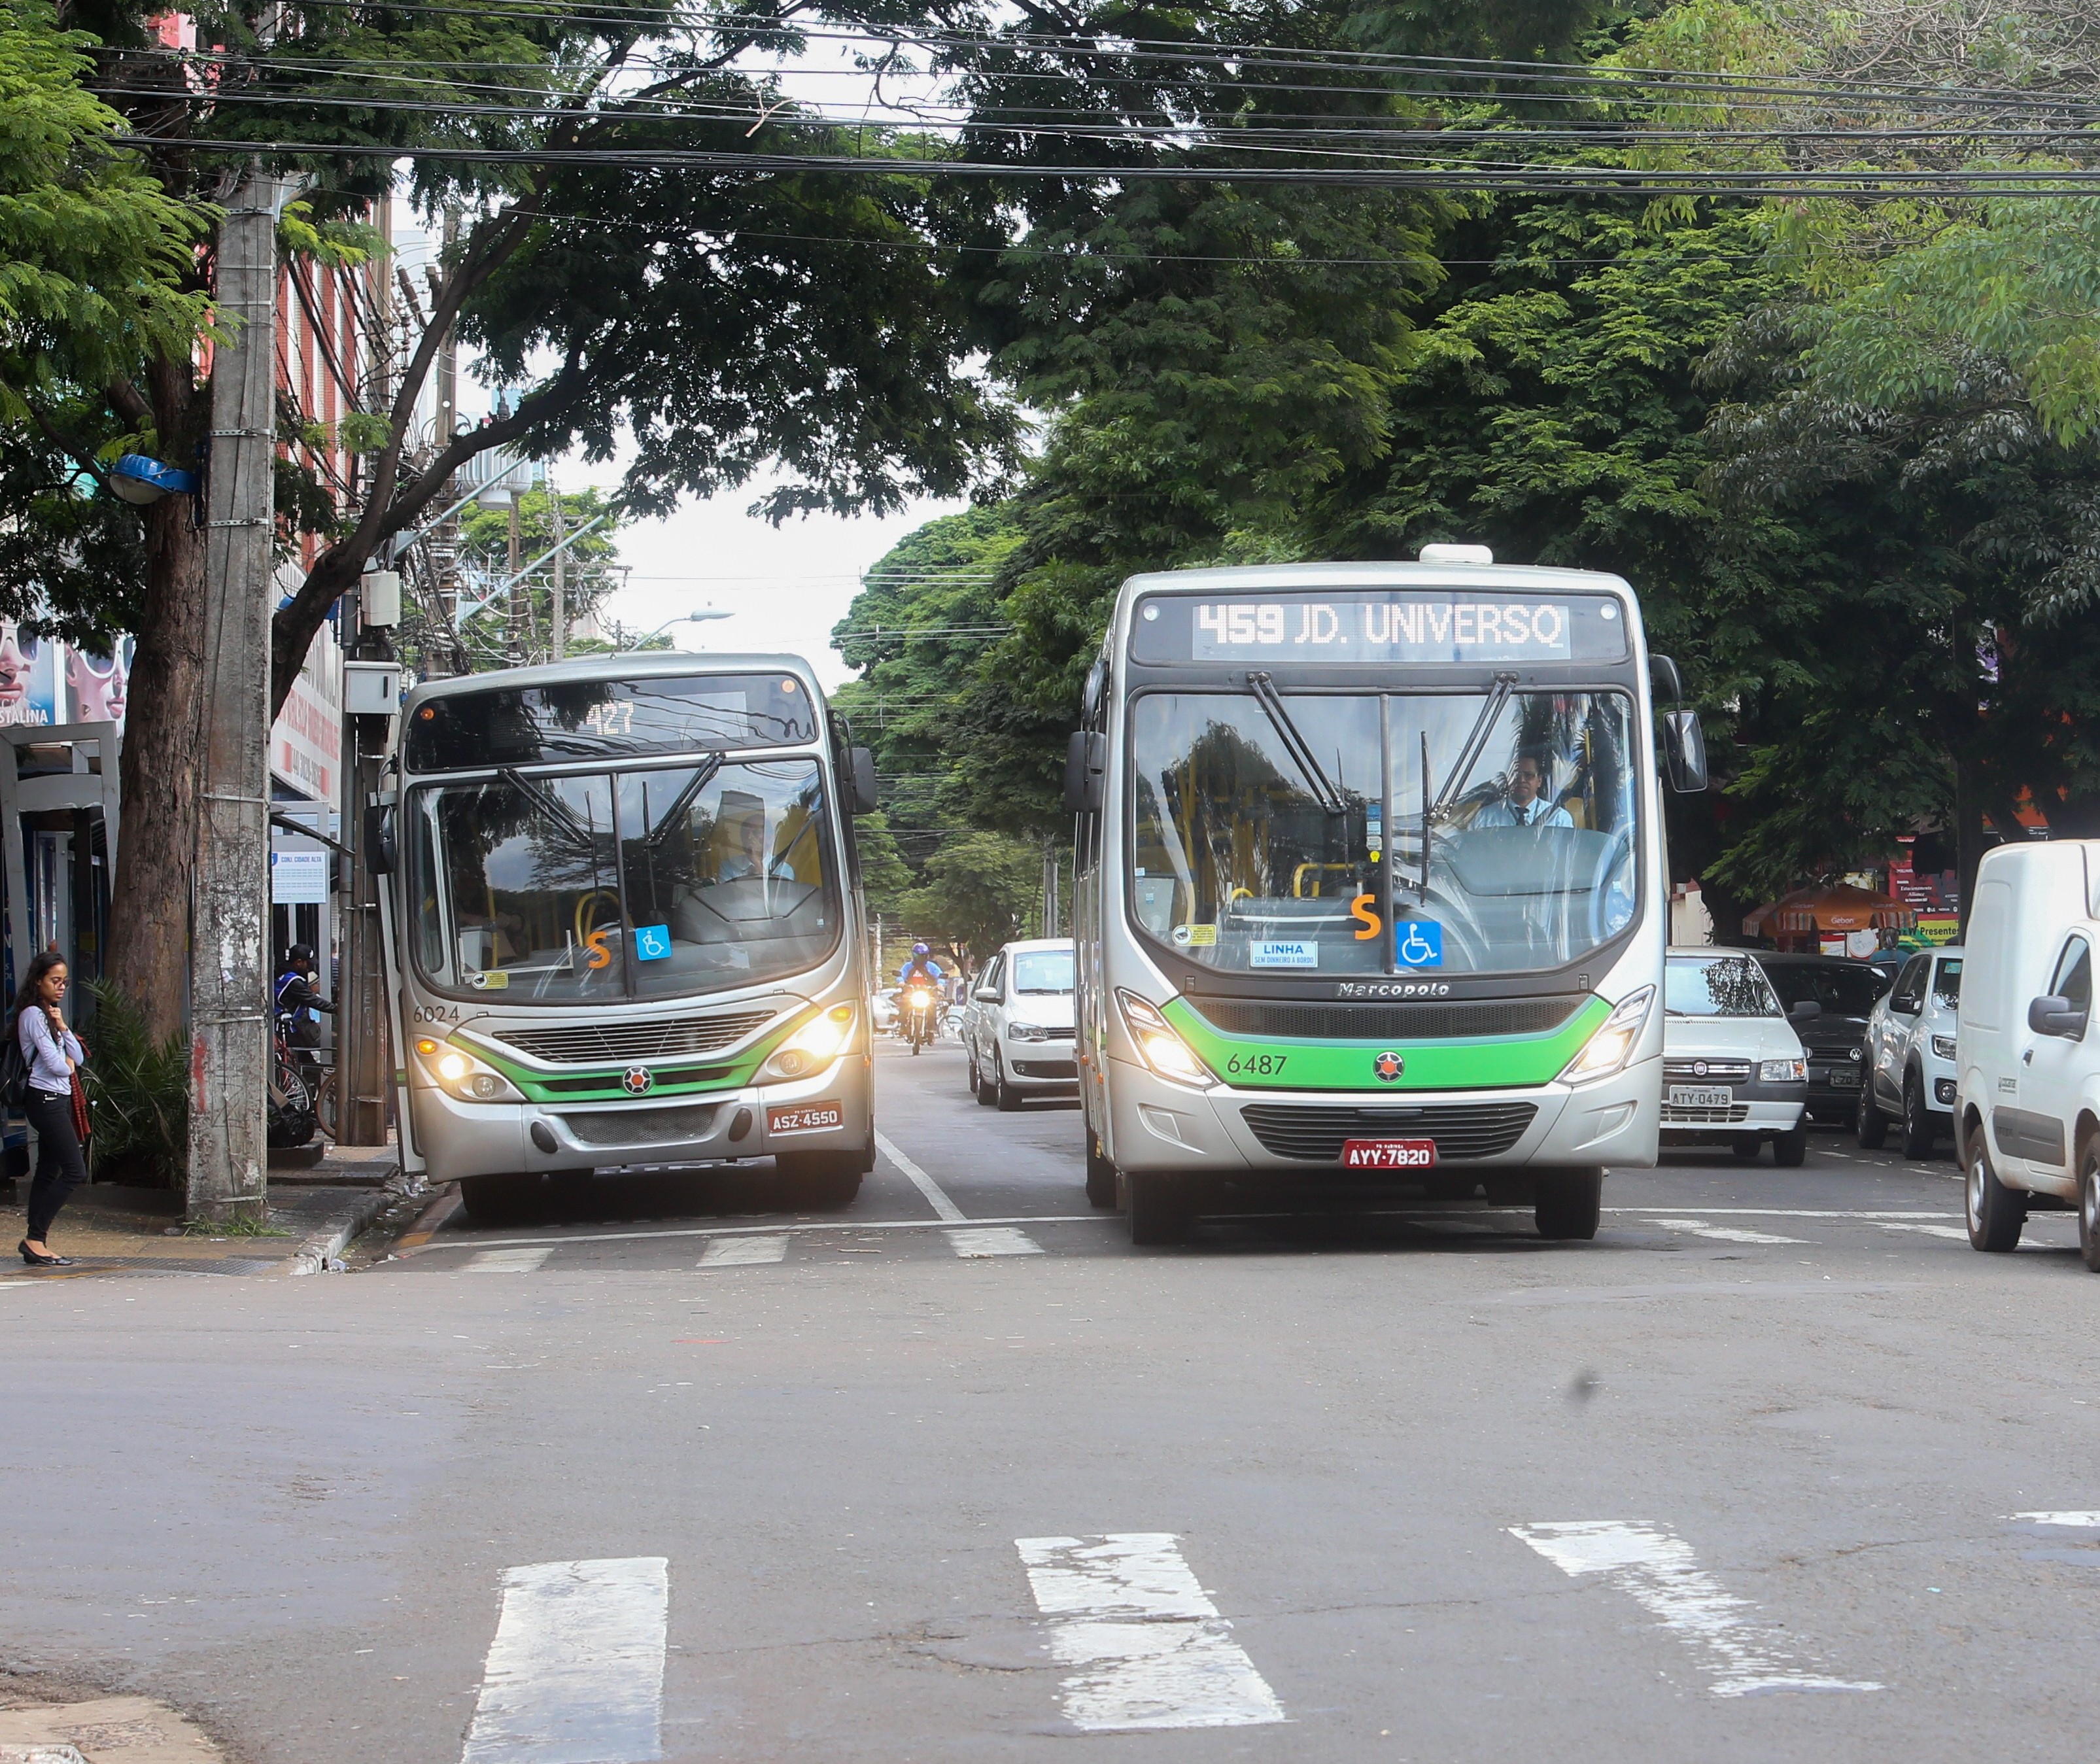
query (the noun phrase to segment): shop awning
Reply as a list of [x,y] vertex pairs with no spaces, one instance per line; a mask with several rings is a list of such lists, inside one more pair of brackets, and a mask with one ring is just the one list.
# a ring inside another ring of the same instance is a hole
[[1741,925],[1745,934],[1754,937],[1802,936],[1867,930],[1908,930],[1916,925],[1916,913],[1909,906],[1887,895],[1841,883],[1812,886],[1793,892],[1745,915]]

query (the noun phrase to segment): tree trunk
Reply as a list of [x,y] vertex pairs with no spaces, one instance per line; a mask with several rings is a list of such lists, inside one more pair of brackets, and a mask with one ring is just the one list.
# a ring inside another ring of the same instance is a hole
[[[190,902],[195,850],[206,531],[195,524],[192,498],[170,496],[143,510],[148,566],[133,661],[121,766],[121,822],[117,865],[112,881],[108,977],[140,1008],[157,1039],[182,1029],[186,1020]],[[187,434],[195,393],[186,361],[156,374],[155,403],[163,435]]]

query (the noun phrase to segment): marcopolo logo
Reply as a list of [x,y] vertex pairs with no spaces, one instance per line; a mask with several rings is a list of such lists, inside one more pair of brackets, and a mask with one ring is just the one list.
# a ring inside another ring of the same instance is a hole
[[1374,1056],[1374,1074],[1381,1081],[1390,1083],[1396,1081],[1403,1074],[1405,1064],[1402,1055],[1394,1051],[1383,1051]]
[[627,1069],[623,1075],[623,1087],[631,1096],[646,1095],[654,1087],[654,1077],[650,1069],[643,1065],[634,1065]]

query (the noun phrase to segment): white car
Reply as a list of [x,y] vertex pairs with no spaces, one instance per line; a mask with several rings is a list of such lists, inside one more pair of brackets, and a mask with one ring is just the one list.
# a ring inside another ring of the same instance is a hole
[[1778,1166],[1800,1166],[1807,1156],[1808,1073],[1806,1053],[1762,968],[1749,953],[1716,948],[1670,949],[1665,969],[1664,1095],[1660,1121],[1661,1144],[1727,1144],[1740,1158],[1754,1160],[1768,1141]]
[[1864,1048],[1865,1074],[1858,1102],[1856,1129],[1859,1144],[1871,1150],[1882,1145],[1891,1119],[1901,1126],[1904,1155],[1912,1159],[1928,1158],[1938,1137],[1951,1131],[1958,1070],[1956,1060],[1960,990],[1965,952],[1963,946],[1950,946],[1916,954],[1904,965],[1890,991],[1877,1001],[1868,1017]]
[[2094,947],[2100,941],[2100,841],[2063,840],[2009,843],[1983,855],[1967,925],[1954,1114],[1957,1149],[1965,1169],[1968,1235],[1976,1250],[2003,1252],[2016,1247],[2030,1211],[2076,1207],[2085,1264],[2100,1272],[2100,1038],[2091,1030]]
[[1030,1096],[1076,1094],[1078,1077],[1074,1059],[1074,946],[1070,939],[1017,941],[1004,946],[979,976],[964,1018],[963,1034],[970,1085],[980,1104],[1012,1111]]

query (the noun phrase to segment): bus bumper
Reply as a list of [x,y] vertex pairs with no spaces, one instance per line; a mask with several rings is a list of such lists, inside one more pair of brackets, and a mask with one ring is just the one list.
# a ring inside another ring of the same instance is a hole
[[[1343,1138],[1427,1137],[1439,1140],[1438,1169],[1448,1175],[1469,1169],[1599,1165],[1624,1168],[1652,1167],[1657,1162],[1661,1062],[1659,1055],[1578,1087],[1555,1083],[1533,1087],[1337,1094],[1216,1087],[1200,1091],[1162,1079],[1145,1068],[1114,1059],[1108,1085],[1110,1158],[1124,1170],[1229,1172],[1239,1171],[1333,1172],[1340,1171],[1339,1144],[1331,1155],[1307,1154],[1308,1149]],[[1350,1123],[1357,1109],[1435,1110],[1445,1127],[1410,1128],[1405,1118],[1387,1117],[1368,1127]]]
[[417,1140],[428,1162],[430,1180],[441,1182],[479,1175],[583,1171],[624,1166],[748,1161],[783,1153],[848,1153],[874,1157],[871,1061],[858,1051],[803,1079],[704,1093],[571,1105],[548,1103],[472,1104],[459,1100],[434,1087],[417,1088],[411,1097]]

